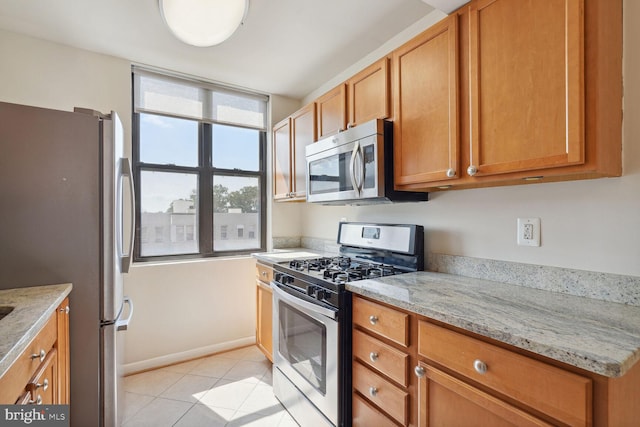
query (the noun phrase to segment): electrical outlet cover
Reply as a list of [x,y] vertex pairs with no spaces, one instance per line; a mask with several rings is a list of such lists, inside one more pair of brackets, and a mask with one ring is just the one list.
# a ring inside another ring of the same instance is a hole
[[540,239],[541,231],[540,233],[541,225],[540,218],[517,218],[517,244],[523,246],[534,246],[538,247],[541,246]]

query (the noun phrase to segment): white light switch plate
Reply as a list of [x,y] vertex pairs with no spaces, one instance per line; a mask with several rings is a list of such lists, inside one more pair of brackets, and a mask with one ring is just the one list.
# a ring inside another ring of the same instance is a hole
[[540,233],[541,223],[540,218],[517,218],[517,244],[523,246],[541,246],[540,239],[541,231]]

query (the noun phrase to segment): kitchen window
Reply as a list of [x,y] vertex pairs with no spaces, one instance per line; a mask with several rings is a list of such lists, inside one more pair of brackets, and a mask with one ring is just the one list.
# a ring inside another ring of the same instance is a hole
[[[267,96],[174,75],[168,75],[133,66],[133,143],[134,177],[137,192],[135,261],[216,256],[242,254],[266,249],[266,126]],[[143,233],[149,229],[156,229],[155,239],[148,239]],[[228,228],[239,230],[256,230],[247,237],[244,232],[228,233]]]

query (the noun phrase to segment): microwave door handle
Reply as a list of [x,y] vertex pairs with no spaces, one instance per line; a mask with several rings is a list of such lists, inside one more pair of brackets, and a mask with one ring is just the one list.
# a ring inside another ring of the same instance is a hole
[[360,146],[359,141],[356,141],[353,150],[351,154],[350,165],[350,178],[352,186],[358,197],[360,197],[360,192],[358,184],[356,178],[355,168],[356,156],[358,155]]
[[362,193],[364,185],[365,179],[365,168],[364,151],[363,146],[359,145],[358,155],[359,155],[360,174],[360,178],[358,186],[358,190],[360,194]]

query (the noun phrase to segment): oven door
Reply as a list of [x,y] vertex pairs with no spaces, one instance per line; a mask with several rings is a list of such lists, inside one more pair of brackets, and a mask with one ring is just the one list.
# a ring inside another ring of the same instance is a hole
[[379,190],[378,185],[379,181],[377,140],[376,136],[370,136],[359,140],[341,145],[307,156],[307,201],[312,202],[333,202],[343,200],[354,200],[379,196]]
[[272,281],[274,308],[274,333],[273,337],[274,351],[274,369],[279,369],[290,382],[319,410],[336,426],[338,422],[338,316],[336,311],[314,303],[310,298],[306,300],[292,294],[293,290],[284,287]]

